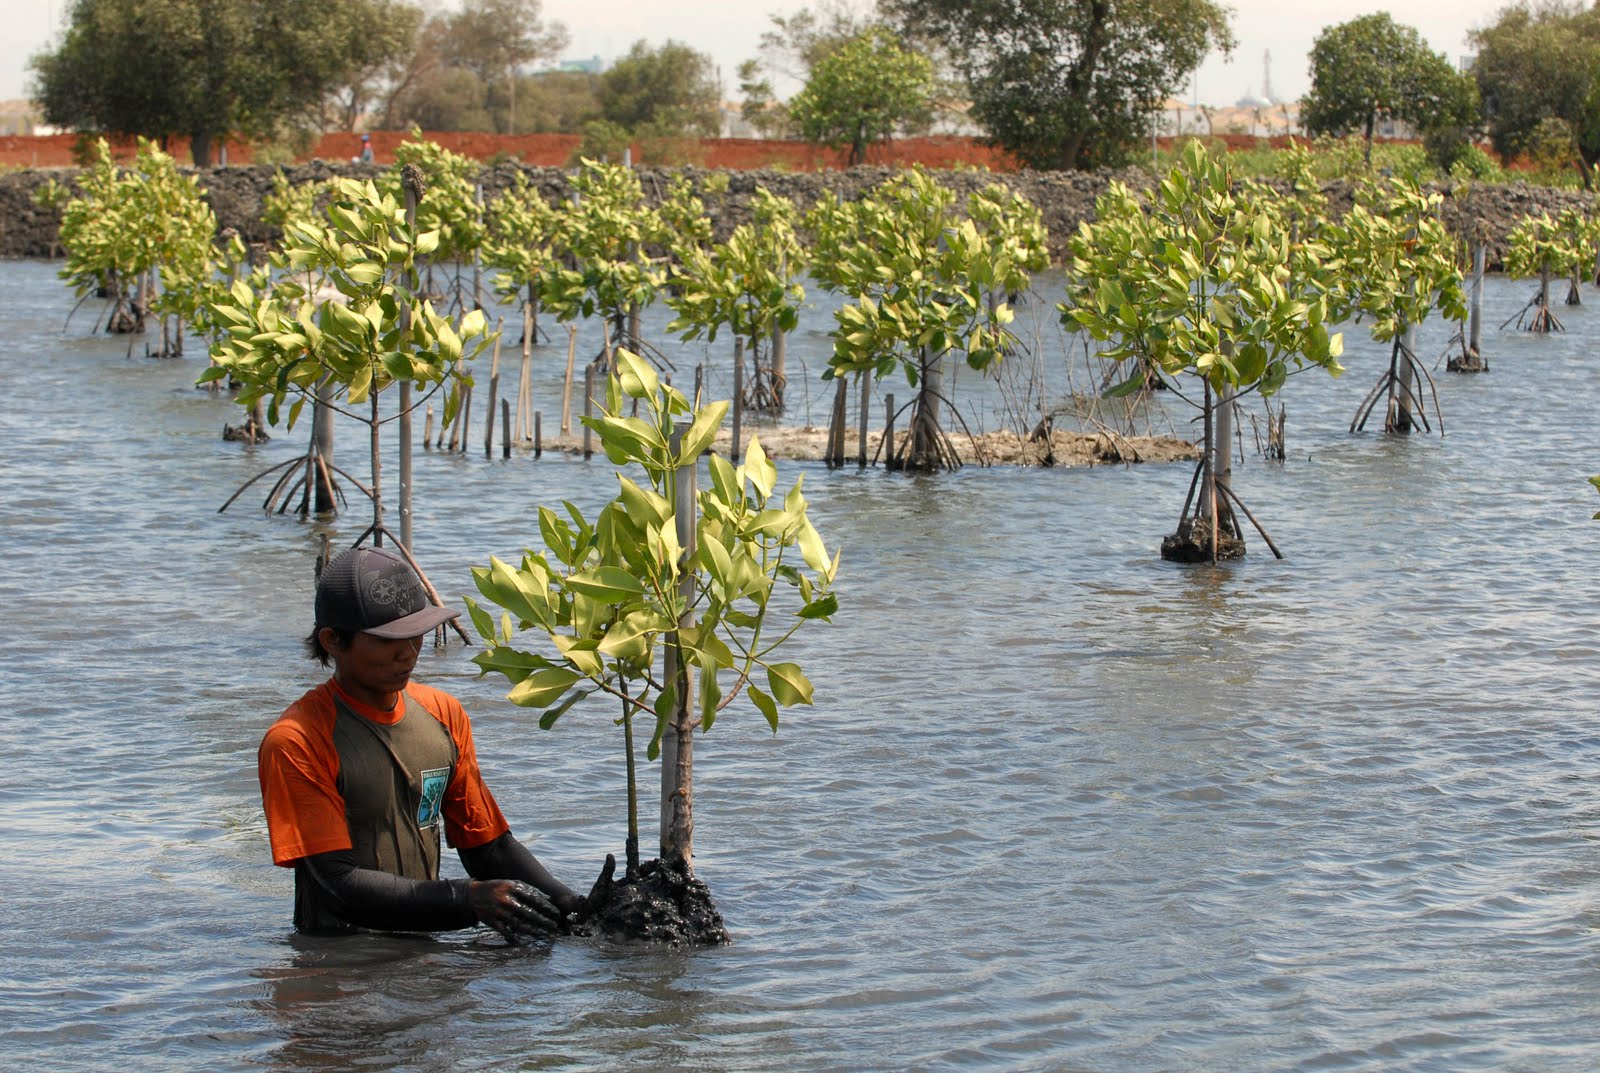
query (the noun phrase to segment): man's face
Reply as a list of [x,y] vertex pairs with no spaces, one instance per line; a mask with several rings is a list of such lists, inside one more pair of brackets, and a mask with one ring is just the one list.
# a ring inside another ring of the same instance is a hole
[[353,635],[349,644],[340,649],[332,630],[324,630],[322,638],[324,648],[332,654],[335,666],[335,678],[344,689],[358,700],[376,707],[385,708],[393,706],[396,695],[404,689],[415,666],[422,643],[423,637],[388,640],[359,632]]

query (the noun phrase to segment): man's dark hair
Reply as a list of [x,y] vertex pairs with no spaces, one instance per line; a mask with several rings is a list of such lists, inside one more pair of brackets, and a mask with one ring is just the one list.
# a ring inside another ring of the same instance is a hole
[[[331,655],[323,645],[319,637],[321,627],[315,627],[304,640],[307,656],[325,667],[330,665]],[[342,650],[350,644],[356,631],[329,627],[335,635],[335,645]]]

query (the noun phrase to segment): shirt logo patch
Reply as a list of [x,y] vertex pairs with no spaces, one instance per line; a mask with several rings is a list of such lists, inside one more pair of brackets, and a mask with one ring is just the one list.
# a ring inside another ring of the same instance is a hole
[[436,826],[440,818],[443,796],[448,780],[449,768],[437,768],[423,771],[421,775],[421,797],[417,818],[418,826],[425,829]]

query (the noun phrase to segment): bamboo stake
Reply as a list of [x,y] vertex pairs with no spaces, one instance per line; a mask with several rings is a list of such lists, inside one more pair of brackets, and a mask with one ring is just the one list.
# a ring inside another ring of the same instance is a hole
[[741,430],[743,405],[743,361],[736,358],[734,369],[733,410],[730,459],[736,463],[740,460],[742,448],[742,434]]
[[894,442],[895,432],[894,428],[896,412],[894,402],[895,396],[891,393],[886,395],[885,408],[886,419],[882,451],[885,462],[885,468],[890,470],[898,468],[894,461]]
[[[584,418],[592,417],[595,374],[595,369],[593,365],[588,365],[585,370],[584,409]],[[592,427],[585,421],[582,440],[583,458],[588,459],[592,457]]]
[[497,318],[495,333],[495,341],[492,353],[491,368],[486,414],[484,448],[486,458],[492,456],[498,389],[500,375],[499,371],[504,317]]
[[858,430],[858,467],[864,469],[867,465],[868,427],[872,372],[869,368],[860,374],[860,388]]
[[576,341],[578,332],[577,326],[568,324],[569,335],[563,391],[560,433],[563,438],[571,434],[571,396],[573,384]]
[[518,401],[517,420],[517,434],[519,441],[531,438],[531,417],[532,401],[531,378],[532,314],[531,297],[523,306],[523,332],[521,352],[521,377]]

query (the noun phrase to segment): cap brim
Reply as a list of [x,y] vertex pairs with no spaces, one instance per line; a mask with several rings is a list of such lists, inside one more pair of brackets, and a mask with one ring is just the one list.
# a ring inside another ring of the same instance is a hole
[[443,607],[429,606],[423,609],[381,625],[360,631],[382,639],[403,639],[423,636],[435,628],[460,616],[460,612]]

